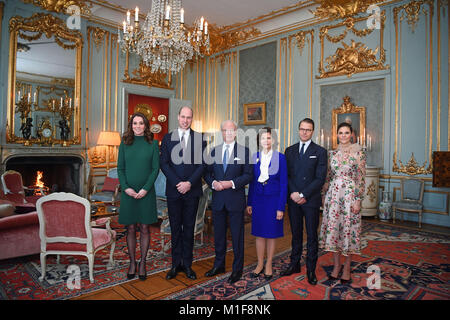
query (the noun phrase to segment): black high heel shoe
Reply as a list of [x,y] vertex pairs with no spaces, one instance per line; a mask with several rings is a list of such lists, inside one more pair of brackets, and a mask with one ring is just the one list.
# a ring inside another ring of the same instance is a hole
[[328,275],[328,280],[330,280],[335,281],[340,280],[341,274],[342,276],[344,266],[342,264],[340,270],[338,273],[337,277],[333,277],[330,273],[330,275]]
[[[145,269],[145,273],[144,275],[138,274],[139,279],[143,281],[146,280],[147,276],[146,270]],[[140,265],[142,262],[142,258],[141,261],[139,263],[139,268],[140,270]],[[145,261],[143,262],[144,264],[144,270],[145,268]]]
[[127,279],[130,280],[135,278],[136,274],[136,269],[137,261],[135,261],[135,272],[133,273],[127,273]]
[[261,270],[261,271],[257,273],[253,271],[254,272],[250,273],[250,277],[252,278],[256,278],[260,276],[262,273],[264,268],[262,269]]

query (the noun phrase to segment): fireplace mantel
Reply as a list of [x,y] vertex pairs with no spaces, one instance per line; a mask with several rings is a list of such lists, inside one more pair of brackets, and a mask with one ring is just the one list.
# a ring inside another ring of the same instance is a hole
[[12,159],[18,157],[63,157],[72,156],[81,159],[82,164],[80,170],[80,181],[82,188],[82,193],[85,197],[87,194],[87,180],[89,167],[87,164],[87,152],[85,148],[81,147],[36,147],[28,147],[13,145],[4,145],[1,147],[0,160],[1,158],[0,167],[0,174],[3,174],[6,170],[7,162]]

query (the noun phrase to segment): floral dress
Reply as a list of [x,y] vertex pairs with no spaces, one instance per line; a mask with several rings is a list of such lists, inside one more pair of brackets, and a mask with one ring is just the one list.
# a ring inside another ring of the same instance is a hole
[[365,177],[366,155],[359,145],[353,144],[345,151],[341,148],[330,152],[328,170],[326,182],[324,186],[324,191],[326,191],[325,200],[323,206],[323,216],[319,239],[319,246],[326,251],[338,252],[346,256],[349,254],[360,254],[361,216],[359,212],[355,214],[351,212],[351,207],[356,200],[363,200],[365,188]]

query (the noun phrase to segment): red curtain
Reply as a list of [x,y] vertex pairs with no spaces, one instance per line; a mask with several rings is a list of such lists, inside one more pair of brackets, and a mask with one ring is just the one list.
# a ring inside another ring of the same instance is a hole
[[[169,106],[169,99],[145,96],[132,94],[129,94],[128,107],[128,120],[135,111],[137,105],[148,105],[145,107],[150,108],[152,114],[149,119],[150,125],[154,134],[154,138],[160,142],[165,134],[168,133]],[[161,131],[157,133],[159,126],[161,127]]]

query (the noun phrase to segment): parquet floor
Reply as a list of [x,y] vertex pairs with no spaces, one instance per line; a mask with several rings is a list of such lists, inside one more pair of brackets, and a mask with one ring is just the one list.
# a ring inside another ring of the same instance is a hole
[[[213,267],[214,257],[206,260],[194,262],[192,267],[197,275],[197,280],[194,281],[187,278],[183,273],[179,273],[176,278],[169,281],[165,279],[166,271],[151,275],[144,282],[138,279],[119,285],[90,293],[76,298],[78,300],[156,300],[161,299],[169,295],[210,279],[204,276],[205,272]],[[245,224],[245,265],[249,265],[257,262],[255,244],[255,238],[251,234],[251,223]],[[423,224],[422,229],[418,229],[417,223],[406,221],[405,222],[397,221],[396,225],[412,229],[442,233],[450,235],[450,228],[436,226]],[[290,228],[288,219],[285,219],[285,236],[277,240],[275,254],[290,248],[291,236]],[[226,265],[226,272],[231,271],[231,266],[233,258],[233,251],[227,252]],[[371,222],[384,223],[375,218],[364,217],[363,219]],[[306,240],[306,233],[304,237]]]

